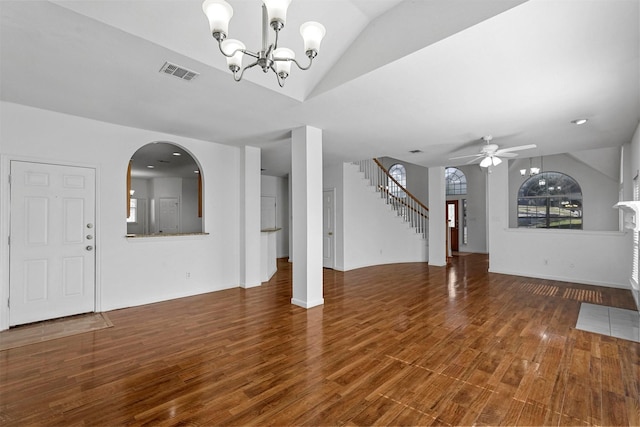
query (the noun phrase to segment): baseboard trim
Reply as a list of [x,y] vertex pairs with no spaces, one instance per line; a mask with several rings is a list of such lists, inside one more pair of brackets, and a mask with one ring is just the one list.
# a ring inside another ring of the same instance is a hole
[[292,304],[299,306],[303,308],[307,309],[324,304],[324,300],[323,298],[318,300],[312,301],[305,301],[294,298],[292,298],[291,301]]

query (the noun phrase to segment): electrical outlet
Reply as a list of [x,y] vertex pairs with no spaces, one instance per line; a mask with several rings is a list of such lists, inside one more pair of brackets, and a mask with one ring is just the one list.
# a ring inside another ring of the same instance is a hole
[[190,279],[191,275],[191,274],[190,272],[186,272],[186,279]]
[[543,259],[543,263],[544,265],[548,265],[548,259]]

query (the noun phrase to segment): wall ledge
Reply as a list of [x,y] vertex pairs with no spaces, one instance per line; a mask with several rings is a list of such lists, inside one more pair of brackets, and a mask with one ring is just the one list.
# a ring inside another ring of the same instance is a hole
[[640,231],[640,221],[638,221],[640,209],[640,201],[620,201],[616,205],[612,206],[621,210],[624,214],[624,228],[628,230]]
[[556,229],[534,228],[504,228],[503,231],[511,233],[548,234],[556,236],[559,235],[570,235],[574,236],[578,235],[583,236],[624,236],[628,232],[624,231],[582,230],[572,229]]
[[209,233],[201,232],[194,233],[169,233],[147,234],[130,234],[124,235],[128,242],[137,241],[144,241],[159,240],[159,239],[164,241],[169,240],[191,238],[201,238],[209,235]]

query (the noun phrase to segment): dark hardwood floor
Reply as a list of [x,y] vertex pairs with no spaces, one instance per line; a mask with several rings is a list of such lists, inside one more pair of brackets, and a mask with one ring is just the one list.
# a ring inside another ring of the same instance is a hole
[[629,291],[487,273],[486,255],[455,257],[450,267],[433,267],[420,263],[369,267],[345,273],[324,270],[325,305],[308,310],[291,305],[290,264],[279,261],[279,271],[270,282],[249,290],[239,288],[107,313],[115,327],[0,352],[0,425],[15,425],[305,425],[640,425],[640,344],[574,329],[581,301],[633,309],[632,297]]

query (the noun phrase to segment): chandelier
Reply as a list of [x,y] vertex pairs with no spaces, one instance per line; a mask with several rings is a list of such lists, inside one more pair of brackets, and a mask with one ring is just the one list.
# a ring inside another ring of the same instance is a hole
[[[212,35],[218,42],[220,51],[227,59],[227,64],[237,82],[241,80],[245,71],[259,65],[265,74],[270,70],[274,72],[280,87],[284,87],[285,80],[289,76],[292,62],[301,70],[308,70],[318,53],[321,41],[326,32],[323,25],[312,21],[301,24],[300,31],[303,38],[305,54],[309,59],[308,65],[302,66],[295,58],[295,53],[290,49],[278,46],[278,36],[286,21],[286,13],[291,0],[263,0],[262,11],[262,48],[257,52],[248,51],[241,41],[233,39],[227,39],[229,22],[234,13],[232,8],[225,0],[205,0],[202,6],[204,12],[208,18]],[[255,60],[243,68],[242,61],[245,55]],[[274,42],[269,44],[269,26],[274,30],[275,34]]]

